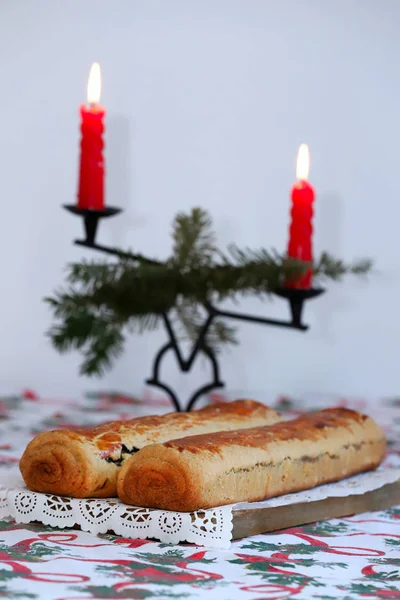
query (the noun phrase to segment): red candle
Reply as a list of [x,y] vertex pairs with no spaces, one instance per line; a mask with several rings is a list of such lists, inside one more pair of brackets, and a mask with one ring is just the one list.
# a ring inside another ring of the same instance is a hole
[[[307,180],[309,169],[309,151],[307,145],[302,144],[299,149],[297,159],[297,167],[296,171],[297,181],[292,188],[291,195],[292,204],[291,209],[291,222],[289,232],[289,236],[288,249],[287,253],[288,257],[307,262],[312,262],[313,258],[312,245],[312,240],[313,228],[312,224],[313,212],[313,206],[315,195],[314,189]],[[308,289],[312,287],[312,269],[310,268],[305,274],[292,280],[287,282],[288,287],[300,289]]]
[[78,194],[78,207],[84,209],[100,210],[104,209],[104,162],[103,151],[104,145],[103,138],[105,109],[99,104],[101,89],[101,75],[99,63],[94,63],[91,68],[87,88],[87,104],[82,104],[80,108],[81,122],[81,146]]

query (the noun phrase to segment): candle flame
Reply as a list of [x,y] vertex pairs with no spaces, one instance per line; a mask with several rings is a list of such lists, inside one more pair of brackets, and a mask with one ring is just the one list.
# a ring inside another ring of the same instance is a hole
[[296,175],[297,179],[305,181],[308,179],[310,163],[310,158],[309,149],[306,144],[301,144],[299,148],[297,156]]
[[101,90],[101,72],[99,63],[96,62],[92,64],[89,75],[87,87],[87,102],[90,104],[96,104],[100,102]]

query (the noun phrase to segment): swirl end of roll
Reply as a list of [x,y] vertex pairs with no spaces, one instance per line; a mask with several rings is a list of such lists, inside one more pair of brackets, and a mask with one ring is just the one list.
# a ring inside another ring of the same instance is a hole
[[37,436],[28,445],[20,461],[20,470],[26,486],[32,491],[55,494],[64,496],[85,497],[87,485],[90,481],[81,448],[78,443],[66,439],[61,432],[46,432]]
[[118,496],[124,503],[141,507],[180,511],[185,512],[195,510],[196,502],[196,495],[195,482],[183,461],[179,459],[175,452],[164,448],[155,444],[144,448],[125,462],[118,476],[117,485]]

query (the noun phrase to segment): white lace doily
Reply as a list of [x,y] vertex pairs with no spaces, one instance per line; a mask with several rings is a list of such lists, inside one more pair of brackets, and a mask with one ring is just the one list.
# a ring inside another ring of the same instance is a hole
[[151,538],[173,544],[185,541],[199,545],[218,548],[228,548],[231,540],[232,522],[232,512],[230,506],[189,513],[165,511],[128,506],[120,502],[118,498],[106,499],[75,499],[28,491],[20,475],[0,478],[0,517],[12,516],[19,524],[38,521],[46,525],[59,528],[70,528],[77,525],[84,531],[96,534],[112,531],[116,534],[128,538]]
[[400,479],[400,469],[381,468],[371,473],[360,474],[337,483],[329,484],[309,490],[255,503],[244,503],[189,513],[158,510],[127,506],[116,499],[74,499],[28,491],[20,476],[8,474],[0,480],[0,518],[11,516],[19,523],[38,521],[46,525],[59,528],[70,528],[77,525],[84,531],[96,534],[112,531],[116,534],[129,538],[153,538],[167,543],[176,544],[183,541],[213,548],[229,548],[232,529],[232,515],[237,510],[264,508],[322,500],[329,497],[340,497],[368,492]]

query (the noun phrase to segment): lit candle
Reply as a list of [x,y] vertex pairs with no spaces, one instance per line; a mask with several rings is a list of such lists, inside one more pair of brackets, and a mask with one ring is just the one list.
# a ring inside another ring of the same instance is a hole
[[[313,212],[313,204],[315,196],[314,189],[307,180],[309,171],[309,150],[307,144],[302,144],[299,149],[297,157],[297,164],[296,173],[297,181],[292,188],[291,195],[292,204],[291,209],[291,222],[289,232],[288,253],[287,257],[307,262],[312,262],[313,258],[312,245],[312,240],[313,228],[312,224]],[[294,288],[307,289],[312,288],[312,269],[309,269],[304,275],[288,282],[286,286]]]
[[100,210],[104,209],[104,162],[103,151],[104,145],[103,138],[105,109],[99,104],[101,92],[101,75],[99,63],[93,63],[89,76],[87,90],[87,104],[82,104],[80,108],[81,122],[81,149],[78,194],[78,207],[84,209]]

